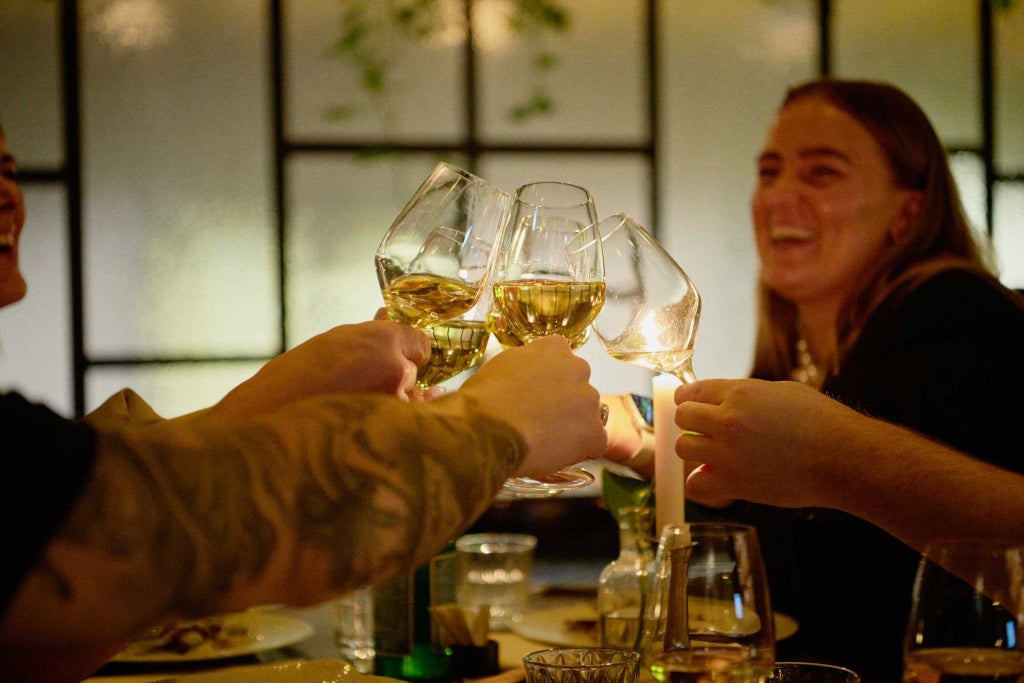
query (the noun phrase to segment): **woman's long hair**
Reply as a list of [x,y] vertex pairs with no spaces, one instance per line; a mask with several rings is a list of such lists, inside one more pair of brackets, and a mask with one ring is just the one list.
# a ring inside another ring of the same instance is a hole
[[[856,288],[841,308],[837,322],[837,347],[828,365],[830,370],[837,369],[873,310],[898,288],[908,290],[936,273],[951,268],[959,268],[981,273],[991,273],[963,209],[944,148],[927,116],[910,97],[894,86],[878,82],[827,78],[808,82],[788,90],[781,108],[799,99],[819,98],[837,107],[857,120],[881,146],[898,188],[922,192],[923,200],[915,223],[899,241],[890,241],[890,247],[877,264],[863,273]],[[759,283],[758,323],[752,376],[773,379],[789,379],[796,362],[793,351],[798,333],[796,306]]]

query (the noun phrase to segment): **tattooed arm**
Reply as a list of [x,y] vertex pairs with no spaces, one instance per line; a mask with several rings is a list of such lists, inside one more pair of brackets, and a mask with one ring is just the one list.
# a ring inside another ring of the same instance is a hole
[[256,418],[231,421],[166,421],[131,431],[101,432],[93,475],[69,519],[20,588],[0,627],[0,647],[45,659],[48,653],[102,650],[109,654],[143,627],[170,618],[193,617],[269,603],[313,604],[355,587],[375,583],[420,565],[487,508],[505,478],[514,472],[547,472],[604,452],[607,443],[599,416],[599,393],[589,385],[589,366],[572,354],[564,340],[553,338],[498,354],[457,392],[425,404],[370,394],[318,396]]

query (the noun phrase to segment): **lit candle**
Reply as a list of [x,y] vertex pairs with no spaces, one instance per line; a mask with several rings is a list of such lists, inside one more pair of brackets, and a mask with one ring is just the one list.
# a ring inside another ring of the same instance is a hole
[[680,382],[674,376],[663,373],[653,379],[654,426],[655,444],[655,464],[654,479],[656,530],[659,535],[666,525],[681,525],[685,523],[684,510],[684,462],[675,454],[675,443],[680,433],[674,419],[676,406],[673,393]]

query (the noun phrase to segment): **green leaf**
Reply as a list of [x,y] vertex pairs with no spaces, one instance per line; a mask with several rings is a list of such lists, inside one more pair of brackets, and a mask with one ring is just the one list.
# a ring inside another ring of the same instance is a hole
[[602,492],[609,510],[617,522],[619,518],[618,511],[625,507],[641,507],[647,505],[651,496],[652,486],[650,481],[616,472],[606,465],[602,472]]
[[326,119],[330,121],[337,122],[349,119],[357,113],[357,107],[350,105],[338,105],[327,108],[324,114]]
[[362,80],[365,90],[369,93],[373,94],[380,93],[384,88],[384,76],[382,68],[376,65],[366,65],[362,71]]

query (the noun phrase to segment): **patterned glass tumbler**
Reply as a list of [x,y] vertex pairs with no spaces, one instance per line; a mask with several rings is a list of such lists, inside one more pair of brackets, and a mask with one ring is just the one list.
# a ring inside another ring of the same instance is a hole
[[571,648],[542,650],[528,654],[523,658],[527,683],[636,683],[639,674],[640,656],[638,652],[611,648]]

